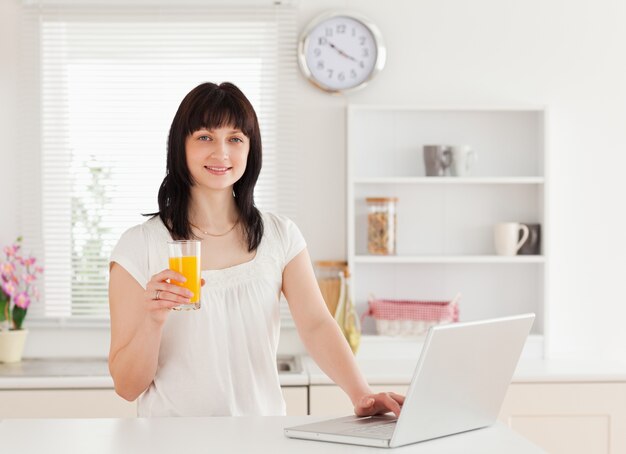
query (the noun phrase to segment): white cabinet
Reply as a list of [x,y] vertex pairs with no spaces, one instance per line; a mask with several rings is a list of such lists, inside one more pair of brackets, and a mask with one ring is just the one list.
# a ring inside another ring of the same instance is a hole
[[[626,454],[626,383],[620,382],[575,383],[550,382],[552,383],[514,383],[510,385],[498,419],[520,434],[552,454]],[[317,416],[346,416],[353,412],[352,404],[347,396],[339,387],[331,385],[310,385],[310,414]],[[406,396],[408,385],[379,385],[371,387],[375,392],[392,391]]]
[[[137,403],[126,401],[117,395],[113,389],[19,389],[15,390],[0,390],[0,418],[118,418],[135,417],[137,413]],[[281,388],[286,404],[288,416],[308,415],[308,386],[287,386]]]
[[500,419],[517,432],[552,454],[617,454],[626,453],[626,383],[535,383],[531,384],[511,384],[500,414]]
[[281,389],[286,405],[287,416],[302,416],[308,414],[308,386],[283,386]]
[[[331,385],[310,385],[310,403],[309,407],[310,415],[319,416],[347,416],[354,412],[353,406],[349,398],[342,389],[337,386]],[[374,393],[383,392],[394,392],[403,395],[405,395],[409,385],[377,385],[370,387]]]
[[0,418],[113,418],[136,417],[136,403],[126,401],[117,395],[113,389],[43,389],[39,390],[0,390]]
[[[443,109],[352,105],[347,108],[347,230],[348,260],[353,276],[354,298],[359,312],[366,311],[368,296],[397,299],[450,299],[461,291],[460,320],[487,318],[534,311],[537,316],[532,332],[534,342],[544,337],[546,243],[544,109]],[[367,209],[365,199],[369,197],[397,197],[397,254],[392,256],[369,255],[367,251]],[[425,177],[422,147],[427,144],[469,145],[479,156],[469,177]],[[542,225],[541,254],[506,257],[496,255],[493,239],[493,224],[510,221]],[[373,322],[369,319],[363,328],[366,333],[374,332]]]

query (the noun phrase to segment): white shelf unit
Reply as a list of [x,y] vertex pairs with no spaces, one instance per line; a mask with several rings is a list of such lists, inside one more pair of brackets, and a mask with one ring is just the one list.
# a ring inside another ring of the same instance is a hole
[[[534,342],[545,337],[546,235],[545,127],[546,111],[542,107],[472,108],[453,108],[359,105],[349,105],[347,111],[347,232],[348,262],[352,273],[354,297],[359,313],[366,311],[368,297],[407,299],[450,299],[461,291],[460,320],[469,320],[509,315],[524,312],[535,312],[537,316],[532,332]],[[397,197],[397,256],[371,256],[367,251],[367,197]],[[470,177],[425,177],[422,148],[426,144],[470,145],[479,155]],[[493,242],[493,224],[508,221],[541,224],[541,255],[496,256]],[[375,333],[372,319],[365,319],[364,333]]]
[[425,264],[432,263],[470,263],[481,264],[498,263],[521,264],[526,263],[530,264],[535,263],[545,263],[545,257],[538,255],[516,256],[512,257],[492,255],[448,255],[430,256],[426,255],[422,256],[386,256],[364,255],[358,255],[354,256],[354,263],[387,264],[416,264],[421,263]]

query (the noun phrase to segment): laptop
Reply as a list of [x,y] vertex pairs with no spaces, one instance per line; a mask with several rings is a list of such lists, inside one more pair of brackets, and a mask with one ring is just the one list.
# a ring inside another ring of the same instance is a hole
[[389,414],[366,417],[351,416],[287,428],[283,432],[288,437],[378,447],[396,447],[489,426],[495,423],[507,390],[534,320],[535,314],[530,313],[508,317],[433,326],[429,330],[399,417]]

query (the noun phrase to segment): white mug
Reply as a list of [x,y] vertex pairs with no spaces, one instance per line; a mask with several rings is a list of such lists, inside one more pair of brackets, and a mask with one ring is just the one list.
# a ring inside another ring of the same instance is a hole
[[[515,256],[518,251],[527,240],[529,236],[529,230],[526,225],[515,222],[497,223],[494,228],[494,240],[496,253],[499,255],[508,256]],[[520,229],[522,232],[522,239],[519,238]]]
[[452,176],[465,176],[469,174],[477,158],[476,152],[466,145],[460,146],[451,146],[451,158],[450,171]]

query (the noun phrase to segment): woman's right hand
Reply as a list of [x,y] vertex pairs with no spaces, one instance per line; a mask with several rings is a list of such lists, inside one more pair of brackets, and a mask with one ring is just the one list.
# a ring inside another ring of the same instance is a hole
[[167,280],[174,280],[180,282],[185,282],[186,278],[181,274],[169,269],[166,269],[152,276],[146,287],[144,294],[144,299],[149,316],[155,321],[160,324],[164,323],[171,309],[181,304],[189,304],[193,292],[181,286],[167,282]]

